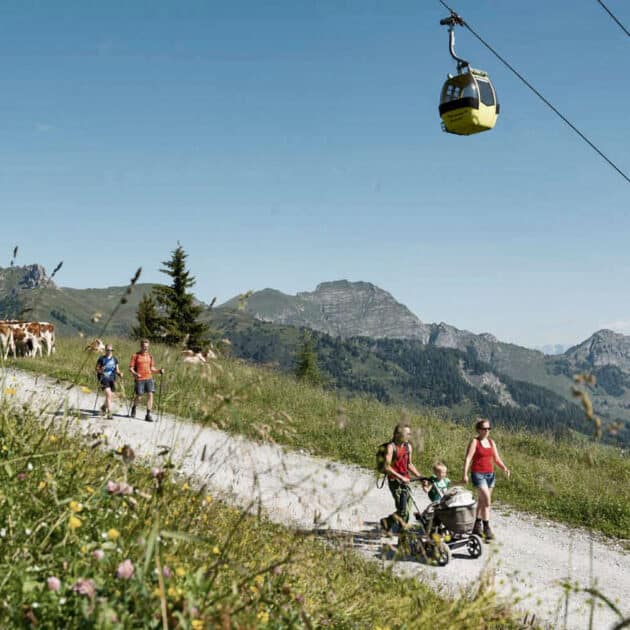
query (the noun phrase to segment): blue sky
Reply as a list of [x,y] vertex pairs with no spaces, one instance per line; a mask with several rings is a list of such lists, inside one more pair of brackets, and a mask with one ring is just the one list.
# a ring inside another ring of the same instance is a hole
[[[199,299],[221,302],[244,290],[273,287],[289,293],[312,289],[321,281],[343,278],[370,281],[388,290],[426,322],[441,321],[522,344],[577,343],[604,325],[630,334],[630,211],[630,185],[560,121],[464,28],[457,31],[457,52],[492,76],[503,110],[494,131],[464,138],[442,133],[437,108],[441,85],[454,65],[448,53],[447,32],[438,22],[446,13],[437,0],[387,2],[379,0],[85,3],[5,2],[0,29],[0,197],[0,249],[8,266],[14,244],[20,246],[17,264],[42,263],[50,270],[63,258],[58,284],[75,287],[121,285],[142,265],[144,281],[162,281],[158,267],[180,241],[188,253]],[[630,169],[627,66],[630,40],[594,0],[519,3],[484,0],[453,0],[452,6],[628,174]],[[606,3],[628,27],[630,6],[622,0]]]

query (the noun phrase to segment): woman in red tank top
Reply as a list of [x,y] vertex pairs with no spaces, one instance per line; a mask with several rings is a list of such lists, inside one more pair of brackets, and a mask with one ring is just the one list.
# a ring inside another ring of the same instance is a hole
[[489,522],[492,491],[495,484],[494,463],[503,470],[509,479],[510,472],[501,459],[495,443],[489,437],[489,432],[491,428],[489,419],[479,418],[475,425],[477,436],[471,440],[468,446],[465,458],[463,479],[464,483],[468,483],[468,475],[471,471],[473,485],[477,490],[477,511],[475,524],[473,530],[474,534],[481,535],[483,526],[483,534],[487,541],[494,539],[494,535]]

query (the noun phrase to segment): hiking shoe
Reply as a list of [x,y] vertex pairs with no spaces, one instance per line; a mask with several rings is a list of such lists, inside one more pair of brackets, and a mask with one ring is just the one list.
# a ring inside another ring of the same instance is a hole
[[106,419],[110,420],[113,419],[113,414],[110,412],[108,412],[106,416]]
[[150,412],[147,412],[147,413],[145,417],[145,421],[150,422],[154,422],[154,419]]
[[134,418],[136,417],[136,407],[137,406],[133,405],[130,410],[129,417]]
[[476,519],[475,522],[472,532],[473,535],[481,536],[482,534],[482,523],[480,519]]
[[486,541],[494,540],[495,536],[492,530],[488,521],[485,521],[483,524],[484,536]]
[[100,406],[100,410],[102,414],[105,414],[106,412],[106,404],[104,404]]
[[379,522],[381,527],[384,531],[386,535],[392,534],[391,533],[391,531],[389,527],[388,519],[384,517]]

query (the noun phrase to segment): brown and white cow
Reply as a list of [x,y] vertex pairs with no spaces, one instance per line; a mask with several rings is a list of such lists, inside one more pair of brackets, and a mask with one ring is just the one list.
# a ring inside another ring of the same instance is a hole
[[101,339],[96,338],[88,344],[83,351],[90,352],[104,352],[105,348],[105,345]]
[[13,353],[14,357],[18,355],[33,357],[38,355],[43,356],[43,351],[42,346],[45,346],[48,356],[55,351],[55,329],[54,325],[47,322],[31,322],[19,320],[1,320],[0,325],[11,330],[12,340],[8,342],[8,346],[3,344],[4,349],[8,348]]
[[16,357],[16,352],[13,329],[10,325],[0,322],[0,350],[5,361],[8,357],[10,351]]

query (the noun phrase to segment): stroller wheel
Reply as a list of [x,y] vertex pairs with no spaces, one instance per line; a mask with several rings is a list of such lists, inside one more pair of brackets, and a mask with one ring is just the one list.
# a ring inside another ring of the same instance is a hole
[[438,543],[440,544],[430,543],[426,544],[425,549],[426,555],[428,560],[440,566],[446,566],[449,562],[451,558],[451,552],[449,547],[443,542]]
[[472,533],[469,538],[466,546],[467,550],[472,558],[477,558],[481,556],[483,548],[482,542],[480,537]]

